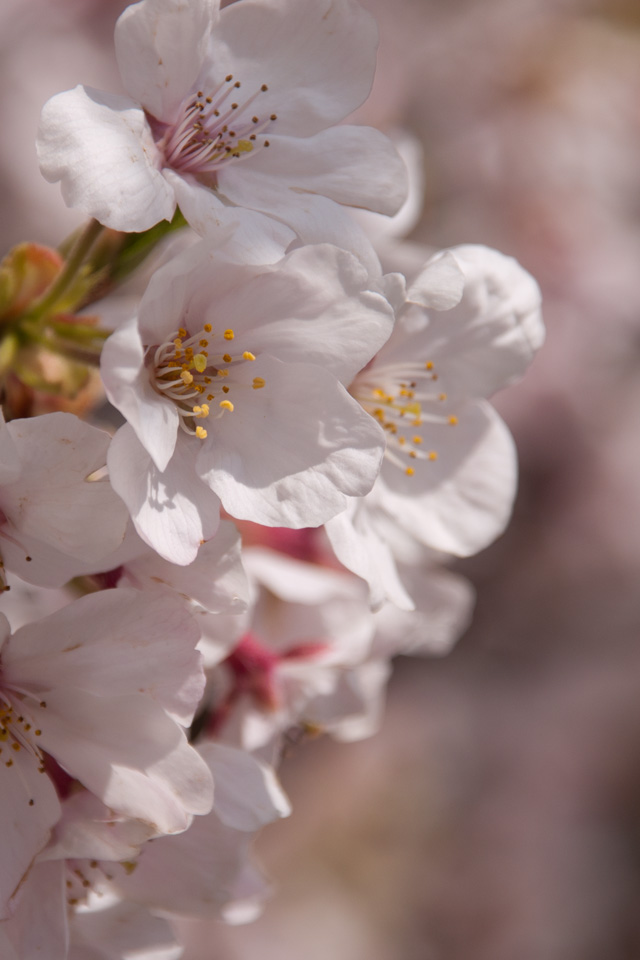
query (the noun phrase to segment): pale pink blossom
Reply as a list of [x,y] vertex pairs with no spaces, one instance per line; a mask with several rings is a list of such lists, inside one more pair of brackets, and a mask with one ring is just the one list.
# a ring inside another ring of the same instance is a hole
[[235,618],[210,618],[202,624],[203,634],[200,646],[207,664],[218,664],[220,636],[234,635],[236,644],[230,656],[210,673],[209,689],[204,701],[209,733],[271,758],[288,728],[300,724],[325,726],[331,721],[362,712],[363,704],[358,690],[351,681],[353,671],[369,657],[375,625],[363,584],[348,574],[292,559],[257,546],[244,551],[244,562],[254,589],[254,602],[249,610]]
[[208,766],[215,784],[214,805],[210,814],[194,818],[189,829],[178,836],[160,838],[142,847],[133,869],[116,871],[115,885],[120,894],[133,901],[170,914],[191,917],[233,916],[244,910],[256,909],[269,893],[269,886],[253,860],[251,847],[257,833],[265,824],[289,815],[291,808],[271,768],[243,751],[220,744],[204,743],[198,746],[198,752]]
[[172,833],[186,829],[193,814],[207,812],[212,801],[210,772],[187,742],[182,725],[189,725],[201,695],[204,678],[195,645],[199,634],[183,603],[168,595],[148,597],[137,591],[116,590],[87,596],[39,621],[20,628],[12,637],[3,616],[0,668],[0,783],[6,817],[2,840],[4,854],[0,880],[0,916],[7,917],[9,901],[36,854],[45,846],[51,829],[61,814],[55,785],[47,774],[49,756],[71,777],[78,780],[113,810],[151,825],[155,833]]
[[44,106],[39,133],[39,154],[42,172],[50,182],[61,181],[64,200],[114,229],[140,232],[173,215],[177,203],[196,231],[206,236],[231,223],[252,235],[268,232],[285,247],[296,235],[306,242],[335,241],[376,262],[366,237],[340,205],[347,204],[393,215],[406,194],[405,168],[389,140],[373,128],[337,125],[366,99],[373,79],[378,34],[372,17],[352,0],[242,0],[219,11],[219,0],[144,0],[127,8],[115,27],[116,54],[127,96],[118,96],[83,87],[57,95]]
[[393,334],[372,362],[353,381],[349,390],[386,431],[387,445],[382,471],[369,496],[351,503],[346,511],[328,522],[326,528],[340,562],[369,582],[375,607],[387,598],[408,609],[413,605],[395,571],[395,559],[415,560],[425,548],[457,556],[473,555],[501,534],[509,518],[516,487],[516,452],[507,426],[484,398],[523,375],[544,338],[538,284],[514,260],[483,246],[461,246],[435,256],[405,294],[396,274],[387,278],[397,311]]
[[114,950],[117,924],[110,930],[111,916],[135,918],[140,937],[138,947],[153,947],[159,934],[162,942],[169,932],[154,921],[147,908],[177,917],[230,918],[235,921],[257,915],[270,888],[253,858],[251,847],[257,833],[265,824],[290,814],[290,805],[271,769],[247,753],[220,744],[204,743],[197,750],[215,782],[215,801],[211,813],[197,817],[182,835],[154,839],[148,824],[120,817],[86,791],[72,794],[64,801],[62,815],[46,848],[13,901],[12,917],[0,925],[0,945],[3,934],[21,956],[39,955],[38,950],[49,960],[67,956],[64,946],[70,938],[72,946],[105,950],[97,956],[121,958]]
[[178,565],[192,562],[201,542],[212,537],[218,527],[220,503],[231,516],[273,526],[317,526],[346,507],[347,497],[367,493],[376,478],[383,451],[384,433],[344,388],[383,344],[392,328],[392,308],[383,296],[368,289],[369,275],[353,255],[326,244],[295,250],[275,265],[240,263],[225,256],[224,249],[202,242],[155,273],[142,300],[137,318],[121,326],[104,345],[101,371],[108,396],[129,421],[115,435],[107,457],[112,485],[127,505],[139,536],[163,557]]

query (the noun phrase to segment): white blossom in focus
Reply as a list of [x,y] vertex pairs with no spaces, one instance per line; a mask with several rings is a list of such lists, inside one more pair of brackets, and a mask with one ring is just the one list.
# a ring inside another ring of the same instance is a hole
[[218,527],[220,504],[233,517],[272,526],[316,526],[343,510],[349,497],[368,493],[377,475],[384,447],[384,434],[345,387],[389,337],[393,311],[384,297],[367,289],[370,277],[353,255],[328,245],[301,248],[272,265],[241,263],[226,257],[224,249],[203,242],[156,272],[140,304],[138,317],[120,326],[103,347],[102,374],[108,397],[128,421],[115,435],[107,457],[111,483],[127,505],[139,536],[167,560],[179,564],[192,563],[201,542],[212,537]]
[[353,0],[242,0],[219,11],[219,0],[144,0],[125,9],[115,28],[116,53],[127,97],[81,87],[54,96],[43,108],[38,141],[41,170],[49,182],[61,181],[64,200],[113,229],[140,232],[173,215],[177,203],[195,231],[206,236],[231,223],[250,235],[268,233],[284,247],[297,236],[305,242],[335,242],[376,263],[371,245],[340,204],[394,214],[406,195],[406,170],[389,139],[373,128],[339,125],[369,94],[375,67],[377,32],[373,19]]

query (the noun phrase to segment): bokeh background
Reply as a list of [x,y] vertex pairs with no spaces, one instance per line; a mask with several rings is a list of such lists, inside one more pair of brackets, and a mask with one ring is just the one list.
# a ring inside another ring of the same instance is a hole
[[[511,527],[492,548],[459,566],[479,591],[474,623],[452,653],[442,660],[397,661],[384,726],[377,738],[345,746],[322,739],[292,748],[281,772],[295,814],[262,834],[259,853],[274,882],[274,896],[262,918],[249,927],[186,926],[188,960],[635,960],[640,956],[640,39],[638,0],[364,0],[381,25],[379,69],[372,96],[357,118],[389,131],[408,130],[424,150],[425,208],[410,240],[436,248],[463,242],[486,243],[516,257],[541,282],[549,340],[524,382],[494,400],[517,438],[521,465],[520,490]],[[26,239],[55,244],[79,221],[38,173],[33,144],[39,111],[48,96],[79,83],[119,90],[112,49],[112,26],[125,4],[120,0],[3,0],[0,10],[0,144],[1,247]]]

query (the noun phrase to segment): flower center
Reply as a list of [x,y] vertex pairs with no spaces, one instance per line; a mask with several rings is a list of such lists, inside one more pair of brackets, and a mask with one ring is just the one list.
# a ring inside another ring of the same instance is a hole
[[[196,421],[217,419],[234,411],[234,405],[230,395],[233,388],[237,390],[244,386],[234,381],[233,368],[239,364],[255,361],[255,355],[247,350],[235,356],[228,352],[235,335],[232,329],[226,329],[222,335],[225,342],[224,353],[209,351],[209,346],[214,337],[211,324],[207,323],[193,336],[184,328],[178,329],[167,341],[151,350],[153,365],[151,376],[152,384],[157,391],[174,402],[180,416],[180,428],[204,441],[207,436],[207,429]],[[263,377],[254,377],[251,385],[253,389],[261,389],[266,385]]]
[[[103,897],[105,893],[105,881],[109,883],[117,879],[114,873],[118,868],[122,867],[126,875],[130,875],[138,864],[133,861],[114,861],[102,862],[95,860],[66,859],[65,863],[66,873],[65,883],[67,903],[73,907],[86,903],[91,895]],[[114,821],[106,821],[113,825]]]
[[386,459],[403,470],[407,476],[414,476],[415,466],[412,461],[436,461],[439,455],[435,449],[425,450],[421,427],[434,424],[454,426],[459,422],[456,416],[443,414],[437,407],[447,402],[447,394],[435,385],[439,378],[432,361],[422,363],[400,363],[373,365],[358,375],[350,389],[351,394],[357,399],[365,410],[378,421],[387,434]]
[[[39,772],[45,772],[45,760],[43,752],[37,744],[36,739],[42,734],[29,710],[28,699],[38,699],[26,691],[10,690],[6,687],[0,691],[0,760],[6,768],[13,768],[17,754],[24,751],[32,756],[37,762]],[[46,708],[46,701],[38,701],[39,707]],[[28,802],[30,806],[34,806],[34,801],[31,797]]]
[[184,102],[180,118],[177,123],[165,129],[158,143],[168,165],[180,173],[203,174],[214,174],[230,164],[246,158],[257,150],[269,147],[269,140],[264,139],[257,143],[257,136],[265,131],[278,118],[275,114],[260,118],[252,108],[255,100],[269,88],[265,84],[241,103],[235,99],[241,81],[234,81],[233,75],[228,75],[222,83],[208,95],[201,90]]
[[282,696],[278,674],[279,667],[285,662],[311,660],[327,650],[329,645],[322,641],[309,641],[296,644],[279,653],[271,649],[256,635],[249,630],[242,638],[234,650],[222,663],[229,676],[229,686],[225,695],[212,711],[208,721],[208,732],[216,737],[228,719],[231,711],[241,696],[248,696],[256,709],[269,713],[276,711],[282,707]]

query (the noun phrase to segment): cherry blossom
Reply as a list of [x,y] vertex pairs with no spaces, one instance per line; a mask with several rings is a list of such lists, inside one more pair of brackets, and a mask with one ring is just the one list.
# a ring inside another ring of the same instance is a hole
[[2,841],[5,853],[0,878],[0,914],[5,918],[9,900],[36,854],[45,846],[50,830],[61,814],[54,781],[46,773],[50,756],[70,776],[77,779],[113,810],[147,823],[160,834],[184,831],[194,814],[207,812],[212,801],[209,772],[187,741],[181,725],[189,724],[202,691],[203,675],[195,645],[199,632],[181,602],[168,595],[148,597],[137,591],[116,590],[84,597],[39,621],[22,627],[11,637],[6,619],[2,617],[2,643],[0,652],[0,778],[6,818]]
[[210,814],[195,818],[189,829],[178,836],[160,838],[143,847],[133,869],[116,872],[115,884],[119,892],[135,902],[176,915],[195,917],[225,916],[227,912],[250,910],[256,915],[269,890],[268,884],[252,861],[250,848],[257,832],[266,824],[290,814],[291,808],[271,768],[243,751],[220,744],[204,743],[198,746],[199,754],[207,764],[216,785],[213,808]]
[[252,858],[251,843],[263,825],[290,814],[290,805],[271,769],[248,754],[222,744],[204,743],[197,750],[216,784],[214,807],[209,814],[196,817],[189,829],[179,836],[152,839],[150,825],[120,817],[85,790],[73,793],[64,800],[61,817],[52,832],[51,841],[40,854],[12,903],[12,917],[0,927],[0,945],[3,934],[19,956],[42,955],[53,960],[66,955],[65,944],[72,942],[71,956],[82,956],[80,945],[87,949],[100,945],[105,957],[121,958],[115,945],[138,929],[139,947],[174,942],[168,927],[147,912],[148,908],[186,917],[256,916],[270,888]]
[[353,0],[243,0],[220,11],[218,0],[144,0],[125,9],[115,28],[116,53],[127,96],[117,96],[81,86],[51,98],[43,110],[38,143],[42,173],[51,182],[61,181],[64,201],[117,230],[142,231],[173,215],[177,202],[195,231],[205,236],[230,223],[250,233],[268,232],[285,247],[296,235],[306,242],[332,241],[354,250],[375,263],[370,243],[340,205],[347,204],[393,215],[404,200],[406,185],[405,167],[388,139],[372,128],[338,124],[367,98],[373,78],[378,34],[372,18]]
[[299,561],[259,547],[244,550],[244,562],[254,588],[254,601],[249,611],[235,618],[207,618],[200,646],[207,665],[218,664],[219,636],[231,632],[237,642],[231,654],[211,673],[208,692],[208,733],[270,758],[287,729],[304,721],[311,727],[361,712],[363,703],[350,681],[351,672],[367,659],[374,631],[374,623],[363,586],[357,579],[342,572]]
[[422,555],[422,546],[454,556],[469,556],[486,546],[502,532],[509,518],[516,487],[516,452],[508,429],[493,408],[483,399],[522,376],[543,340],[539,290],[533,278],[512,259],[482,246],[461,246],[433,257],[405,295],[396,275],[388,276],[397,313],[393,334],[369,366],[356,376],[349,390],[386,431],[387,445],[382,471],[370,494],[327,523],[327,531],[340,562],[369,581],[375,607],[387,598],[407,609],[413,604],[394,571],[395,557],[413,562]]
[[384,445],[383,431],[344,388],[387,339],[392,325],[392,310],[385,297],[368,289],[369,275],[351,254],[327,245],[296,249],[276,265],[243,264],[225,256],[224,249],[202,242],[155,273],[140,304],[138,316],[117,329],[104,346],[101,370],[107,395],[129,421],[116,433],[109,450],[108,462],[111,484],[127,505],[138,534],[164,558],[178,564],[192,563],[200,543],[217,530],[220,501],[230,516],[276,526],[302,527],[320,524],[346,507],[346,497],[368,493],[378,472]]

